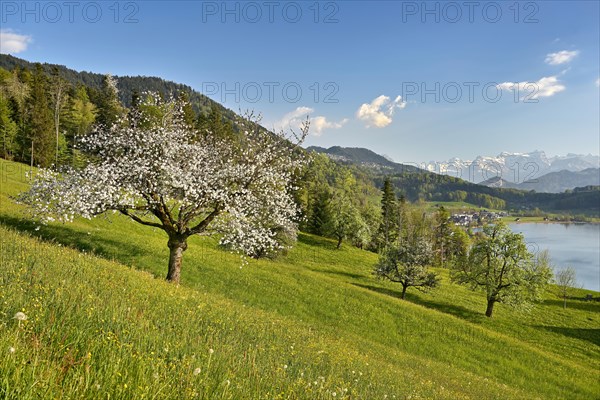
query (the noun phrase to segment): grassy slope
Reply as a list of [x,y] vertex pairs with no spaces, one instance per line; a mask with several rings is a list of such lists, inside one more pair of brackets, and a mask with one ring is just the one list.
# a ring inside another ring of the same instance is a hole
[[[566,311],[556,296],[550,293],[544,303],[529,313],[518,313],[499,305],[492,320],[483,317],[484,297],[448,282],[446,270],[442,288],[428,295],[410,291],[407,302],[398,300],[398,286],[375,280],[370,274],[376,255],[347,247],[337,252],[330,241],[305,234],[287,257],[274,261],[253,261],[241,269],[238,257],[217,249],[213,239],[194,238],[184,258],[183,287],[175,288],[150,275],[162,277],[166,270],[166,238],[161,232],[135,224],[119,216],[38,227],[7,197],[26,189],[25,166],[0,161],[0,208],[2,268],[0,278],[0,394],[10,398],[143,398],[197,397],[202,398],[332,398],[334,391],[337,398],[418,398],[455,399],[594,398],[600,390],[600,304],[571,300]],[[30,318],[20,325],[11,317],[22,309]],[[56,243],[48,244],[14,231],[11,227]],[[111,262],[64,247],[74,247],[118,262]],[[125,266],[131,266],[151,273],[140,272]],[[15,354],[5,350],[14,346]],[[203,370],[194,376],[194,368]]]

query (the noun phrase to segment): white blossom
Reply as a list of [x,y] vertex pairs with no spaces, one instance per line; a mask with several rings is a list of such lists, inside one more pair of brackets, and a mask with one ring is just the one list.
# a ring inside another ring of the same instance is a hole
[[295,235],[299,210],[291,195],[293,175],[304,163],[297,146],[308,133],[308,124],[302,131],[296,144],[283,134],[273,134],[259,126],[260,118],[247,113],[238,123],[241,144],[236,147],[226,140],[204,135],[186,126],[182,119],[182,104],[172,101],[162,103],[158,97],[151,97],[163,114],[161,123],[148,126],[149,119],[141,115],[138,122],[120,121],[110,127],[96,127],[92,133],[82,138],[80,144],[82,151],[93,155],[91,163],[81,169],[68,168],[60,173],[43,169],[39,171],[29,191],[18,198],[21,202],[31,205],[35,215],[46,221],[57,220],[70,223],[76,216],[91,218],[111,210],[120,212],[140,223],[165,230],[170,238],[180,238],[184,241],[192,234],[221,234],[220,243],[234,250],[250,255],[282,249],[277,237],[277,230]]

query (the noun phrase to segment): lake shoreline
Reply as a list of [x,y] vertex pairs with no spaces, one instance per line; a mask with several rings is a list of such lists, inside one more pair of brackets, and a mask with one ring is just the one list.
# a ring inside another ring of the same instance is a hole
[[[587,224],[600,225],[600,220],[595,218],[590,221],[574,221],[552,220],[545,220],[542,218],[544,217],[504,217],[500,220],[506,223],[514,223],[518,224],[525,223],[530,223],[553,224]],[[520,220],[514,220],[517,218]]]

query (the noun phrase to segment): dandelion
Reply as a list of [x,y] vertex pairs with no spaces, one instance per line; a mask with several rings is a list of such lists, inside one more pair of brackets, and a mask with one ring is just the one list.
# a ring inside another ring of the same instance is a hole
[[13,347],[9,347],[8,351],[12,354],[16,352],[16,349]]
[[286,365],[283,366],[284,369],[287,369],[288,367],[287,363]]
[[226,380],[225,383],[228,387],[229,386],[231,382],[229,381],[231,380]]
[[201,372],[201,368],[196,368],[195,370],[194,368],[193,375],[195,375],[196,376],[200,374]]
[[208,353],[212,355],[214,352],[215,351],[211,348],[211,350],[210,348],[208,352],[210,352]]
[[96,384],[95,386],[96,390],[100,390],[101,386],[100,384]]
[[28,319],[27,315],[22,312],[17,312],[14,316],[13,318],[19,321],[24,321]]
[[335,393],[334,391],[332,394],[332,397],[336,397],[337,395],[336,391]]

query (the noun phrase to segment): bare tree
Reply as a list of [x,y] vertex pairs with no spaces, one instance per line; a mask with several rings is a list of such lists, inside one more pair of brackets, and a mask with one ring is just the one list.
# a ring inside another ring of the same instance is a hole
[[573,290],[577,288],[576,271],[572,267],[568,266],[566,268],[562,268],[555,272],[555,282],[558,287],[560,296],[564,301],[563,308],[566,308],[567,302],[566,302],[568,297],[571,297]]

